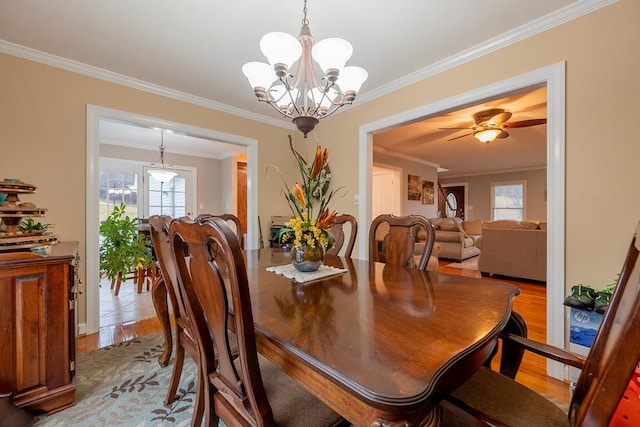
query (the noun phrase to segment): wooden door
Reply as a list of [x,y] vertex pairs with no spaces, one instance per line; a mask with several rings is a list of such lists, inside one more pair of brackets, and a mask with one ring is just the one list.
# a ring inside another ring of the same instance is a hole
[[464,210],[465,202],[465,186],[450,186],[448,187],[441,187],[441,197],[439,197],[438,208],[441,213],[442,217],[457,217],[465,219],[465,214]]
[[247,163],[243,162],[237,162],[237,215],[240,221],[243,233],[247,233]]

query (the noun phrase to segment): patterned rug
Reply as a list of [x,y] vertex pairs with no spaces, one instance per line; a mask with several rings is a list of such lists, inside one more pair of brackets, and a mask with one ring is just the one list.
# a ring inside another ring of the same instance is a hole
[[34,425],[51,427],[74,426],[92,427],[105,426],[190,426],[196,385],[196,367],[192,359],[186,355],[183,371],[175,400],[169,407],[163,404],[173,367],[173,357],[168,367],[161,368],[157,362],[157,358],[162,352],[162,335],[158,333],[127,342],[78,355],[76,363],[77,367],[76,384],[76,402],[74,406],[49,416],[40,416]]

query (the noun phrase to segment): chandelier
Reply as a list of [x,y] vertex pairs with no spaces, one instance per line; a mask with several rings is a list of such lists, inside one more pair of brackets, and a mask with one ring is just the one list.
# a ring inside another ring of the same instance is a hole
[[152,177],[157,181],[161,183],[165,183],[171,181],[177,174],[176,172],[169,169],[173,166],[169,164],[165,164],[164,159],[164,152],[163,135],[164,133],[161,129],[161,131],[160,160],[159,158],[160,163],[151,163],[151,168],[147,170],[148,174]]
[[363,68],[345,65],[354,50],[348,41],[337,38],[324,39],[314,45],[307,18],[307,0],[304,0],[302,26],[298,39],[286,33],[274,32],[264,35],[260,41],[260,49],[270,63],[256,62],[246,63],[242,68],[259,101],[266,102],[292,121],[305,137],[319,123],[319,119],[329,116],[342,106],[352,104],[360,88],[369,75]]

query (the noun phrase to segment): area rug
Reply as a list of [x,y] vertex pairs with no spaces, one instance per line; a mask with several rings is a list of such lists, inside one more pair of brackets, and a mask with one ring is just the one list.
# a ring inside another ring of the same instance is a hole
[[461,262],[458,262],[447,264],[447,267],[451,267],[456,268],[472,270],[478,270],[478,262],[479,256],[476,256],[469,258]]
[[120,344],[77,355],[76,394],[76,402],[74,406],[49,416],[39,416],[34,426],[60,427],[67,426],[97,427],[102,426],[190,426],[196,386],[196,367],[192,359],[186,355],[183,371],[175,400],[169,407],[163,404],[173,368],[173,357],[168,367],[161,368],[156,359],[162,353],[163,334],[157,333]]

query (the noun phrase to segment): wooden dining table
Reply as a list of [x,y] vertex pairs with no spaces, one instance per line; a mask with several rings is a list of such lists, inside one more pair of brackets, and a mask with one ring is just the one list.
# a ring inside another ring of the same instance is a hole
[[[438,402],[467,379],[485,363],[495,349],[498,336],[510,319],[513,298],[519,294],[519,289],[508,283],[449,275],[361,260],[327,255],[325,265],[346,270],[330,277],[309,282],[299,283],[269,271],[267,267],[290,264],[289,254],[278,249],[265,248],[245,251],[258,351],[304,387],[356,426],[377,426],[438,425],[440,415]],[[165,291],[159,283],[154,289],[154,303],[164,324],[169,325]],[[165,328],[165,351],[159,363],[166,364],[171,353],[171,331]]]

